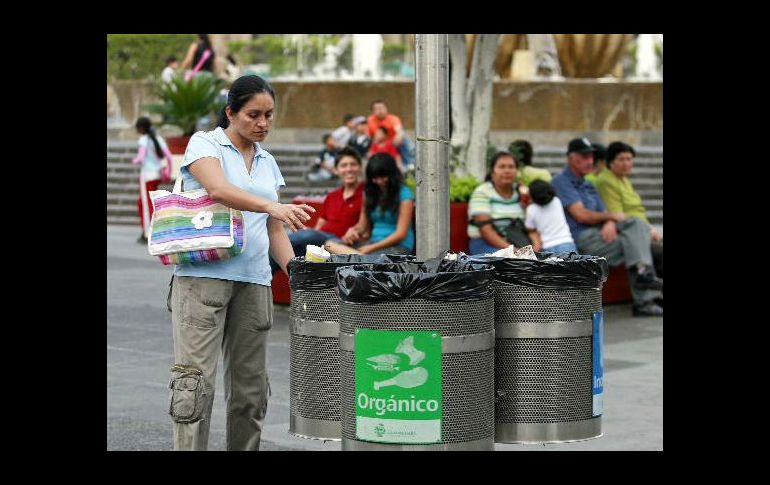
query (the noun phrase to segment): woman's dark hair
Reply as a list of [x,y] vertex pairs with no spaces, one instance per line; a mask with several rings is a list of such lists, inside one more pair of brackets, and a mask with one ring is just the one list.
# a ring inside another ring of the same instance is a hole
[[200,41],[201,41],[205,44],[206,48],[212,48],[210,40],[208,34],[197,34],[198,37]]
[[228,94],[227,103],[220,113],[218,126],[224,128],[229,127],[229,120],[226,114],[226,107],[229,106],[233,112],[238,113],[244,105],[249,102],[254,95],[262,93],[267,93],[275,100],[275,92],[272,86],[264,79],[256,75],[248,75],[238,78],[232,85]]
[[529,186],[529,192],[533,201],[534,202],[539,205],[545,205],[551,202],[555,195],[554,189],[552,188],[551,184],[542,180],[534,180]]
[[492,180],[492,173],[498,160],[503,157],[510,157],[514,160],[514,164],[517,169],[519,165],[515,156],[511,153],[507,151],[502,150],[497,152],[492,156],[487,174],[484,181],[491,182]]
[[512,142],[509,146],[509,150],[517,161],[517,168],[519,164],[530,166],[532,163],[533,150],[532,146],[528,141],[520,139]]
[[159,158],[163,158],[163,153],[159,143],[156,137],[154,129],[152,127],[152,123],[150,119],[146,117],[139,117],[135,125],[136,129],[143,134],[148,134],[154,144],[156,153]]
[[635,158],[636,154],[634,148],[630,145],[619,141],[611,142],[606,151],[606,156],[607,166],[610,166],[619,153],[630,152]]
[[[366,213],[370,215],[376,207],[380,207],[385,211],[391,211],[398,213],[400,202],[400,192],[403,181],[403,177],[401,172],[398,168],[395,160],[391,155],[382,152],[375,154],[369,158],[366,169],[365,207]],[[389,181],[388,187],[386,193],[382,195],[380,187],[373,180],[377,177],[388,177]]]
[[361,157],[359,153],[354,147],[346,146],[337,153],[335,157],[335,167],[338,165],[343,157],[347,156],[351,157],[355,159],[359,165],[362,165]]

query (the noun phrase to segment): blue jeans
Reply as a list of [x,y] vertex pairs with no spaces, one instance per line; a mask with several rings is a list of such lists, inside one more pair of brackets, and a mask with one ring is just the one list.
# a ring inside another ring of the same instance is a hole
[[564,243],[548,248],[543,248],[542,252],[561,253],[567,253],[572,252],[579,253],[576,246],[573,241],[572,243]]
[[476,255],[480,254],[493,253],[501,249],[490,245],[482,238],[471,238],[469,244],[470,255]]
[[[305,256],[306,248],[307,244],[321,246],[328,240],[337,238],[336,234],[313,229],[305,229],[288,234],[296,257],[297,256]],[[273,275],[280,270],[280,266],[270,257],[270,262]]]
[[406,136],[404,136],[402,144],[398,148],[401,155],[404,166],[407,167],[415,163],[415,147],[412,141]]

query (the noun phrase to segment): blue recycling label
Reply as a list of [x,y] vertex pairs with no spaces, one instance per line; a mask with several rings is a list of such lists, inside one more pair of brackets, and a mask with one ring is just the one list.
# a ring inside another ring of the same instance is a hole
[[602,353],[604,345],[604,330],[603,309],[593,313],[593,416],[599,416],[603,414],[603,394],[604,372],[603,357]]

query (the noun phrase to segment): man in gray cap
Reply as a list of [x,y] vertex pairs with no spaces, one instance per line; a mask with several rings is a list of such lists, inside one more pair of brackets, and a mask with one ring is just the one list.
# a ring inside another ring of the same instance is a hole
[[627,217],[622,213],[609,213],[595,186],[585,180],[585,176],[592,172],[594,160],[595,146],[586,138],[576,138],[569,142],[567,152],[568,166],[551,181],[557,196],[562,202],[569,227],[580,253],[604,257],[611,266],[623,264],[627,267],[634,302],[633,316],[663,316],[663,308],[655,302],[656,298],[662,299],[663,280],[655,275],[650,247],[650,232],[647,224],[635,217]]

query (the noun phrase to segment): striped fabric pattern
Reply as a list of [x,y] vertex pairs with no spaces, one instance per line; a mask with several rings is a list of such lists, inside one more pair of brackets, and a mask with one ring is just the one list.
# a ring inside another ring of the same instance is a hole
[[148,245],[149,254],[157,256],[164,265],[193,263],[222,260],[236,256],[242,252],[245,245],[244,220],[241,211],[229,208],[211,199],[205,190],[196,190],[187,192],[173,193],[163,190],[150,192],[154,208]]
[[[469,222],[476,214],[484,214],[488,215],[493,219],[507,218],[524,220],[525,212],[520,203],[520,197],[518,191],[518,184],[514,183],[512,198],[507,199],[502,197],[495,189],[491,182],[485,182],[477,187],[472,194],[469,201],[468,210]],[[469,224],[467,228],[467,233],[470,238],[476,238],[481,237],[480,231],[476,226]],[[504,227],[498,227],[500,230]]]

